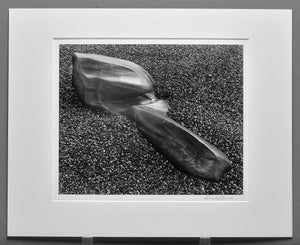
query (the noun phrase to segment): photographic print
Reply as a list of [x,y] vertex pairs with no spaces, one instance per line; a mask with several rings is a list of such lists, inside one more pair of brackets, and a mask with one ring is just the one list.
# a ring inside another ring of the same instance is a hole
[[115,195],[240,195],[244,194],[243,183],[243,70],[244,50],[243,45],[232,44],[79,44],[59,44],[59,194],[68,195],[72,194]]
[[200,237],[293,237],[292,180],[292,14],[291,10],[206,9],[10,9],[8,134],[7,235],[11,237]]

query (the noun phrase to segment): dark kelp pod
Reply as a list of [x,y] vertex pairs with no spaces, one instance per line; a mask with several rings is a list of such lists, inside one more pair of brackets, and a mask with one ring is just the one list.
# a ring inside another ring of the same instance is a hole
[[225,154],[209,143],[200,137],[171,119],[165,117],[162,113],[158,113],[146,105],[141,105],[139,106],[133,106],[123,113],[127,117],[135,123],[138,130],[151,142],[153,146],[173,164],[179,169],[180,169],[191,175],[213,180],[218,180],[222,175],[225,172],[231,168],[231,163],[228,159]]
[[108,109],[104,106],[112,104],[121,105],[126,102],[128,105],[135,104],[139,104],[139,101],[144,99],[144,95],[153,92],[153,82],[151,76],[141,67],[132,62],[116,58],[109,57],[101,55],[77,53],[74,53],[72,58],[73,60],[73,74],[72,81],[81,101],[87,106],[96,109],[100,107]]
[[138,129],[153,145],[156,149],[168,159],[178,168],[184,171],[188,174],[212,180],[218,180],[224,172],[230,169],[231,162],[227,158],[224,153],[194,133],[167,117],[168,105],[165,101],[156,99],[153,90],[153,81],[150,75],[141,67],[131,62],[124,60],[100,55],[75,53],[73,56],[73,74],[72,81],[81,102],[88,107],[94,109],[105,109],[111,112],[120,113],[124,115],[135,123]]

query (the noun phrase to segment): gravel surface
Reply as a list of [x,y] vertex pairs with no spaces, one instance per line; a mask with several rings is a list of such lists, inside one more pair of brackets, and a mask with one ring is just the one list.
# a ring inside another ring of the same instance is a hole
[[[60,90],[59,175],[59,194],[65,194],[207,194],[243,194],[243,47],[239,45],[60,45]],[[131,122],[122,116],[105,111],[94,111],[86,108],[79,102],[71,83],[72,75],[72,66],[71,55],[75,52],[100,54],[129,60],[141,66],[151,74],[155,82],[155,93],[157,97],[166,100],[170,106],[169,117],[185,126],[223,151],[233,163],[233,168],[222,177],[218,183],[189,176],[176,168],[153,148],[151,144],[139,133]]]

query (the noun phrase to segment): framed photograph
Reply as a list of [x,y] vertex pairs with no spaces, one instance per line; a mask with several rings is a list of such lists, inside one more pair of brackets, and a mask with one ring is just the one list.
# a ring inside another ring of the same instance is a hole
[[119,237],[292,237],[292,14],[290,10],[168,9],[10,9],[9,56],[8,208],[8,236]]

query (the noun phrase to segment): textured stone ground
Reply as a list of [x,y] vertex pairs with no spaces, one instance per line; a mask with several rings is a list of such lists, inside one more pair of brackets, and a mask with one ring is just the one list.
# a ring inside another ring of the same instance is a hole
[[[64,194],[243,194],[243,53],[242,46],[234,45],[60,45],[60,94],[59,193]],[[155,88],[156,97],[167,100],[171,108],[168,116],[175,120],[216,146],[224,152],[233,163],[233,168],[221,178],[220,182],[213,182],[189,176],[177,169],[153,148],[151,144],[139,134],[132,123],[122,116],[103,111],[96,112],[86,108],[79,102],[71,83],[72,73],[72,67],[71,56],[73,52],[92,53],[106,55],[133,61],[148,71],[156,81]]]

